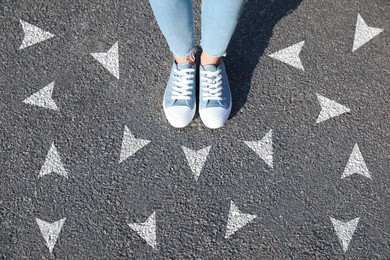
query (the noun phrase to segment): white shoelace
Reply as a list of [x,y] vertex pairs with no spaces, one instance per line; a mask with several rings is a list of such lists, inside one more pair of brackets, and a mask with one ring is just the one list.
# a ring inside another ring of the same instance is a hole
[[194,80],[193,82],[194,75],[195,70],[193,68],[189,68],[187,69],[183,69],[179,70],[174,68],[173,89],[171,98],[173,99],[186,100],[191,100],[191,98],[193,86]]
[[218,101],[224,99],[220,96],[222,96],[222,76],[221,69],[219,69],[215,71],[200,71],[202,84],[202,91],[203,89],[202,95],[204,100],[216,100]]

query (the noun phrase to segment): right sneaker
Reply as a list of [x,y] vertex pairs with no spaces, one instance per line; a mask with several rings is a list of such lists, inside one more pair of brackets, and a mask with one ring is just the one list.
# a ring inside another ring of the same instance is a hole
[[196,108],[196,64],[193,65],[189,64],[177,64],[175,60],[173,63],[170,75],[165,91],[163,101],[163,107],[167,120],[173,127],[180,128],[187,126],[192,120],[195,114]]
[[214,65],[200,65],[199,72],[200,79],[199,80],[199,114],[202,121],[208,128],[214,129],[222,127],[227,121],[231,111],[232,104],[232,100],[230,88],[223,59],[218,66]]

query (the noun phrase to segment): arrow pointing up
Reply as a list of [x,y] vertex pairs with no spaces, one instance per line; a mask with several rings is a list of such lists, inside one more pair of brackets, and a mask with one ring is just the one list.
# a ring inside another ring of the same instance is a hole
[[372,178],[367,168],[366,164],[358,146],[358,144],[356,143],[350,156],[341,178],[344,178],[353,174],[356,173],[368,178]]
[[53,142],[45,160],[45,161],[41,169],[38,177],[42,177],[43,176],[49,174],[53,172],[67,178],[68,174],[63,165],[60,158],[56,148]]

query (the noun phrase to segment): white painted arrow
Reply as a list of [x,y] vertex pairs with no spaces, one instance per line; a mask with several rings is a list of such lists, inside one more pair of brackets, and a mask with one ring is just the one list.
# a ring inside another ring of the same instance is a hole
[[129,225],[134,231],[138,233],[140,237],[141,237],[151,246],[152,246],[155,250],[157,245],[156,238],[156,223],[155,212],[153,212],[144,223],[130,223]]
[[245,144],[255,152],[266,162],[269,167],[273,168],[273,148],[272,133],[272,129],[259,141],[244,141]]
[[67,178],[68,174],[63,165],[60,158],[57,150],[53,142],[45,160],[45,161],[41,169],[38,177],[41,177],[45,175],[49,174],[53,172]]
[[118,42],[116,42],[107,52],[97,53],[91,53],[92,56],[100,63],[112,74],[118,79],[119,79],[119,57],[118,46]]
[[343,249],[344,253],[347,251],[348,247],[354,233],[359,220],[359,217],[356,218],[346,222],[340,221],[331,217],[330,218],[332,223],[334,227],[336,234],[338,237]]
[[211,146],[201,149],[197,151],[187,148],[185,146],[181,146],[184,152],[189,165],[192,171],[196,181],[197,181],[199,177],[206,160],[210,150]]
[[271,54],[269,54],[270,57],[283,62],[298,69],[304,70],[301,60],[299,56],[300,53],[304,44],[304,41],[300,41],[302,42],[297,43],[286,48]]
[[368,170],[365,162],[357,143],[355,143],[353,150],[350,156],[348,161],[341,178],[344,178],[351,175],[355,173],[364,176],[368,178],[372,178]]
[[20,47],[20,49],[22,49],[40,42],[46,40],[55,36],[55,35],[50,33],[43,30],[38,27],[28,23],[22,20],[20,20],[24,33],[24,38]]
[[338,116],[344,113],[350,112],[350,109],[345,106],[338,103],[321,95],[317,94],[316,94],[320,104],[321,108],[320,114],[319,115],[315,123],[319,123],[333,117]]
[[352,50],[353,52],[372,39],[384,30],[380,28],[371,27],[367,26],[367,25],[361,16],[358,13],[356,27],[354,38],[353,46]]
[[53,249],[58,239],[59,235],[60,232],[66,219],[67,218],[64,218],[58,221],[51,223],[49,223],[38,218],[36,218],[36,221],[43,237],[46,242],[46,246],[48,247],[50,254],[52,254]]
[[29,97],[22,101],[24,103],[37,106],[55,110],[59,110],[56,104],[52,98],[52,94],[55,82],[54,81],[49,84],[43,88],[33,94]]
[[237,231],[257,217],[256,215],[241,213],[232,200],[230,203],[230,207],[227,225],[225,234],[225,238],[229,238],[232,235]]
[[140,139],[136,139],[127,126],[125,126],[124,131],[122,144],[119,163],[123,162],[125,160],[134,154],[139,150],[145,146],[150,142],[150,140]]

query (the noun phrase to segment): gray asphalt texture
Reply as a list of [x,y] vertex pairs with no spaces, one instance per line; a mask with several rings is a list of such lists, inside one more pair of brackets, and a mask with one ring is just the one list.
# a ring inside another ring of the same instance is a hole
[[[4,259],[319,259],[390,259],[390,253],[390,58],[390,3],[386,0],[325,0],[265,0],[248,2],[227,51],[226,64],[234,102],[232,115],[225,127],[217,130],[206,129],[196,114],[193,124],[183,129],[175,129],[166,121],[162,108],[162,97],[172,61],[172,56],[154,18],[148,1],[62,1],[2,0],[0,4],[0,111],[1,237],[0,256]],[[128,223],[142,222],[156,210],[158,247],[156,251],[128,227]],[[225,240],[224,235],[231,199],[242,212],[258,215],[256,219]],[[270,169],[243,141],[259,140],[273,128],[274,168]],[[118,163],[124,125],[138,138],[151,140],[150,144],[122,163]],[[270,58],[269,54],[303,40],[305,44],[300,55],[305,72]],[[54,111],[24,104],[23,99],[55,80],[53,97],[60,110]],[[341,175],[355,143],[358,144],[373,179],[356,174],[341,180]],[[53,222],[65,217],[66,221],[51,256],[34,218]],[[67,179],[55,174],[37,177],[52,142],[56,145],[62,161],[69,174]],[[358,12],[369,26],[384,28],[383,32],[356,51],[351,51]],[[197,150],[212,145],[211,151],[197,183],[186,161],[181,145]],[[315,124],[320,108],[316,92],[350,108],[352,112]],[[361,217],[347,252],[343,252],[329,217],[345,221]],[[19,51],[23,36],[20,19],[53,33],[55,37]],[[120,79],[116,79],[89,54],[106,51],[119,41]],[[199,44],[200,14],[200,1],[195,1],[196,38]]]

